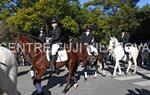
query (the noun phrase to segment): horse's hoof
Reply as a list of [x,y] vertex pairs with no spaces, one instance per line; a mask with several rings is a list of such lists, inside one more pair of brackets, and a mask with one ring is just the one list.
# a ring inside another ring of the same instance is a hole
[[66,92],[68,92],[64,90],[61,95],[67,95]]
[[60,75],[60,71],[59,70],[55,72],[57,73],[55,74]]
[[130,72],[125,72],[125,75],[128,75],[129,73]]
[[112,78],[115,78],[116,75],[113,75]]
[[106,75],[105,73],[101,73],[101,74],[104,78]]
[[61,95],[68,95],[66,93],[62,93]]
[[135,72],[131,73],[134,75],[137,73]]
[[76,84],[78,83],[74,84],[74,87],[77,89],[78,88],[78,84]]
[[17,91],[17,94],[20,95],[21,95],[21,93]]
[[106,74],[102,74],[103,77],[106,77]]
[[120,73],[117,75],[121,76],[123,74]]
[[44,95],[44,92],[40,92],[42,93],[37,93],[34,95]]
[[31,78],[33,81],[35,77],[31,77]]
[[93,76],[94,79],[98,78],[96,77],[98,76]]
[[98,77],[93,77],[95,79]]
[[87,81],[87,78],[84,78],[85,81]]
[[49,77],[52,77],[52,73],[51,74],[50,72]]

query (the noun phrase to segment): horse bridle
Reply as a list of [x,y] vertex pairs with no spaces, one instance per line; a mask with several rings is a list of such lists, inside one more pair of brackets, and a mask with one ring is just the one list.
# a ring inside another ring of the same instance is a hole
[[7,67],[7,65],[1,62],[0,63],[0,64],[6,67]]
[[113,53],[110,51],[113,51],[111,50],[121,45],[121,43],[117,45],[116,45],[115,41],[111,42],[114,44],[111,46],[112,48],[107,50],[111,53]]

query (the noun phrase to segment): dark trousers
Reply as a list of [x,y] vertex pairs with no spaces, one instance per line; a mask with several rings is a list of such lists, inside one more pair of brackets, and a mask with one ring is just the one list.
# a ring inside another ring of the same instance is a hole
[[126,52],[125,47],[125,42],[123,45],[123,49],[126,56],[127,56],[126,60],[128,63],[129,59],[129,54],[130,53]]

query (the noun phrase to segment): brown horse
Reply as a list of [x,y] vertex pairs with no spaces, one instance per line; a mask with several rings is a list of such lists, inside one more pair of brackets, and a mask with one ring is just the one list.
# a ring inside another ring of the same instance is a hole
[[72,44],[73,42],[77,49],[78,48],[77,52],[78,54],[78,61],[80,64],[81,62],[84,68],[84,79],[87,80],[87,74],[90,68],[91,66],[91,68],[94,67],[95,68],[95,72],[93,77],[96,78],[97,77],[97,73],[99,73],[98,68],[99,70],[100,64],[102,66],[101,71],[102,69],[102,73],[100,73],[104,76],[105,76],[104,69],[104,62],[103,61],[104,57],[102,52],[98,52],[98,55],[94,57],[94,56],[88,54],[87,47],[88,49],[88,45],[85,45],[81,42],[80,41],[78,38],[74,38],[73,40],[72,38]]
[[[41,82],[41,78],[45,73],[47,69],[47,67],[48,69],[51,63],[49,62],[48,62],[45,51],[44,52],[43,43],[41,47],[41,43],[39,43],[36,41],[28,37],[23,35],[19,35],[18,38],[18,43],[22,46],[24,46],[24,51],[30,55],[31,57],[32,63],[32,67],[34,71],[35,74],[33,80],[33,85],[34,85],[38,95],[41,95],[42,91]],[[64,62],[56,62],[56,68],[59,69],[65,65],[68,67],[68,71],[69,71],[68,73],[67,84],[64,89],[63,92],[64,93],[66,93],[68,90],[72,82],[77,83],[75,76],[74,78],[75,71],[76,73],[78,63],[77,62],[78,60],[77,53],[73,52],[70,48],[70,50],[67,50],[71,52],[67,52],[68,60]]]

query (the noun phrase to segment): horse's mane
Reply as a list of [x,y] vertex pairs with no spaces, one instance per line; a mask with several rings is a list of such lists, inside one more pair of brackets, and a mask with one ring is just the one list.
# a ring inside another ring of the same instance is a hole
[[117,38],[113,36],[114,37],[110,37],[110,40],[114,40],[116,43],[120,43],[119,42]]
[[33,42],[42,43],[42,41],[36,37],[32,35],[23,33],[19,34],[19,37],[22,38],[23,38],[27,41]]
[[115,37],[113,37],[116,43],[117,42],[118,43],[119,42],[117,38]]

